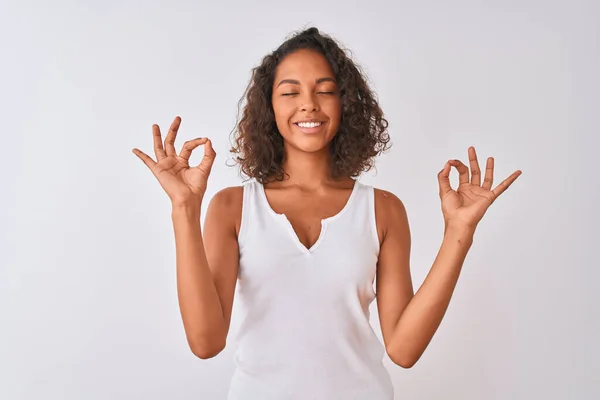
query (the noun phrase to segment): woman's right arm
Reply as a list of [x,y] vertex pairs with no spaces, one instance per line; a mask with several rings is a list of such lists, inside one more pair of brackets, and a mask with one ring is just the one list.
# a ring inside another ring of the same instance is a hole
[[[156,161],[136,147],[132,151],[150,169],[172,201],[172,217],[176,246],[177,290],[180,310],[188,343],[193,353],[201,358],[215,357],[225,346],[230,320],[238,268],[239,255],[236,228],[241,220],[242,187],[227,188],[216,194],[210,202],[205,220],[205,233],[203,238],[200,225],[200,210],[212,166],[216,156],[210,139],[203,137],[186,141],[178,155],[174,145],[182,119],[176,116],[163,143],[159,125],[152,125],[154,149]],[[204,144],[204,155],[200,164],[190,168],[189,159],[194,149]]]
[[241,216],[241,187],[232,187],[219,191],[210,201],[204,224],[204,235],[201,231],[199,206],[173,205],[172,214],[176,246],[177,287],[180,310],[188,343],[192,352],[197,356],[203,359],[214,357],[224,349],[229,329],[238,270],[239,253],[236,230],[236,220]]

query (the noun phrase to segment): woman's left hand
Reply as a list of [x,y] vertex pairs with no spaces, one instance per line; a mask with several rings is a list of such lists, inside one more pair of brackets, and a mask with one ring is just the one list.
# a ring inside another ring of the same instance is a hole
[[[459,160],[449,160],[438,174],[440,198],[442,202],[442,210],[446,226],[454,223],[474,231],[477,225],[493,202],[521,175],[522,171],[517,170],[492,190],[494,166],[494,159],[491,157],[487,159],[485,176],[481,185],[481,172],[474,147],[470,147],[468,151],[471,174],[469,178],[469,168]],[[449,177],[452,166],[459,171],[459,187],[454,191],[450,185]]]

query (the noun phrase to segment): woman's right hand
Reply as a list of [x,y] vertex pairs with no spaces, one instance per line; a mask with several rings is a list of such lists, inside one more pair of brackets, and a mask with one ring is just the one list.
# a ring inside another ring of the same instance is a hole
[[[135,148],[131,151],[140,158],[152,172],[168,195],[173,204],[195,204],[199,206],[206,190],[208,178],[216,155],[209,138],[199,138],[185,142],[179,155],[176,154],[174,143],[181,121],[181,117],[176,117],[172,123],[163,145],[159,126],[155,124],[152,126],[154,142],[154,149],[157,162],[143,152]],[[200,164],[195,167],[189,167],[189,159],[193,150],[204,143],[204,156]]]

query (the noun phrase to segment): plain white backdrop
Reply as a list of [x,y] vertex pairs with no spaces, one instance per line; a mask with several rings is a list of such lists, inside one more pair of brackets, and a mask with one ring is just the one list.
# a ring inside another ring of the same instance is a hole
[[[396,399],[600,399],[600,312],[599,236],[598,121],[600,81],[600,4],[594,1],[304,1],[300,2],[116,1],[3,1],[0,13],[0,88],[3,155],[0,159],[0,399],[17,399],[224,399],[233,369],[237,308],[227,349],[212,360],[197,360],[187,346],[177,303],[174,244],[169,199],[145,165],[131,151],[135,146],[152,155],[151,125],[158,122],[164,133],[177,114],[183,121],[176,147],[193,137],[210,136],[218,154],[202,210],[216,191],[243,182],[228,153],[238,102],[250,77],[250,70],[292,32],[313,25],[338,39],[364,68],[388,120],[393,146],[361,180],[399,195],[408,210],[413,240],[411,263],[415,291],[424,280],[441,244],[443,228],[436,174],[451,157],[467,161],[467,147],[474,144],[482,164],[489,155],[496,159],[496,184],[519,168],[524,173],[492,206],[480,224],[446,316],[421,360],[407,371],[384,359],[395,385]],[[380,337],[375,302],[371,322]],[[201,147],[192,156],[193,165],[201,161]]]

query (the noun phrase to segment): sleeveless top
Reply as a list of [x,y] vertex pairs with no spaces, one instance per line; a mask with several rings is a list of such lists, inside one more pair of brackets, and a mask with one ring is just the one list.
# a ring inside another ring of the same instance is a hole
[[376,275],[379,244],[375,221],[374,188],[356,180],[351,194],[344,208],[337,215],[322,220],[320,237],[309,250],[301,243],[286,216],[275,212],[269,204],[262,184],[253,179],[243,184],[242,220],[238,237],[240,255],[236,299],[242,309],[243,316],[236,338],[237,346],[234,356],[236,368],[230,383],[228,400],[340,400],[393,400],[393,387],[389,374],[383,364],[384,346],[374,332],[370,323],[369,306],[376,296],[373,285]]

